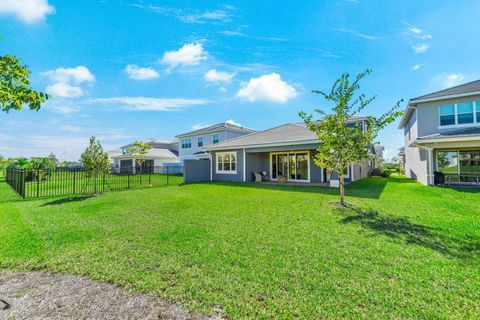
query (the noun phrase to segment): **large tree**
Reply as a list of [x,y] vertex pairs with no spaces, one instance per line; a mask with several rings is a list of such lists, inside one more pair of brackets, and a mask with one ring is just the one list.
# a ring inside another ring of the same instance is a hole
[[329,92],[315,90],[314,93],[321,94],[326,100],[332,104],[331,112],[327,113],[319,109],[315,109],[313,114],[308,114],[300,111],[300,116],[311,131],[315,132],[321,142],[314,159],[315,164],[326,169],[330,172],[337,172],[339,177],[339,186],[340,204],[345,207],[345,186],[344,175],[351,164],[368,158],[378,132],[402,114],[398,109],[401,101],[380,117],[368,117],[362,121],[352,122],[355,116],[360,114],[376,97],[367,98],[365,94],[356,94],[360,87],[360,81],[372,71],[368,70],[358,75],[352,82],[348,73],[344,73],[334,84]]
[[86,173],[87,177],[93,179],[94,193],[97,194],[97,181],[99,176],[110,173],[111,167],[108,158],[108,154],[102,150],[103,148],[100,142],[96,140],[96,138],[91,136],[89,145],[86,149],[81,156],[81,161],[83,165],[84,170]]
[[23,106],[28,106],[29,109],[38,111],[43,103],[48,99],[48,95],[44,93],[33,90],[30,84],[30,72],[26,65],[21,65],[18,59],[12,55],[0,56],[0,110],[7,112],[11,110],[21,110]]

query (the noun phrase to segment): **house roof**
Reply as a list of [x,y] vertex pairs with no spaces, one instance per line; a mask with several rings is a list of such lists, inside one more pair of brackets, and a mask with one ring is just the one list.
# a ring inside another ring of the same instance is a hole
[[185,133],[180,134],[175,137],[179,138],[208,133],[227,129],[233,131],[248,133],[256,132],[255,130],[246,128],[233,124],[226,122],[222,123],[220,123],[196,130]]
[[445,137],[462,137],[475,136],[480,135],[480,127],[472,127],[474,128],[470,128],[458,129],[449,131],[420,137],[421,140],[434,139]]
[[[269,145],[279,146],[282,145],[298,144],[319,143],[317,135],[306,127],[305,123],[289,123],[266,130],[255,132],[228,140],[220,143],[208,146],[203,149],[208,150],[220,150],[250,147],[259,147]],[[349,122],[355,122],[368,119],[368,116],[360,115],[355,115],[350,118]]]
[[[178,156],[174,154],[171,150],[167,149],[151,148],[153,149],[148,150],[148,152],[146,156],[146,158],[159,158],[174,159],[178,159]],[[127,154],[119,154],[121,155],[113,156],[112,159],[131,159],[136,157],[135,155]]]
[[480,94],[480,79],[475,81],[471,82],[460,85],[431,93],[414,98],[409,100],[405,113],[401,120],[399,125],[399,129],[403,129],[406,125],[412,114],[417,103],[439,100],[444,99],[460,97],[469,96],[473,95]]
[[[158,140],[152,139],[148,139],[141,142],[145,144],[151,144],[149,145],[156,144],[160,144],[173,145],[178,143],[178,140],[164,140],[156,139]],[[120,147],[120,148],[124,148],[128,147],[133,146],[134,142],[133,142],[126,145]]]
[[210,145],[204,149],[208,150],[231,149],[242,147],[251,146],[258,146],[276,144],[282,144],[295,143],[307,141],[312,142],[318,142],[316,134],[308,129],[304,124],[296,124],[288,123],[283,125],[262,131],[252,133],[225,141],[214,145]]

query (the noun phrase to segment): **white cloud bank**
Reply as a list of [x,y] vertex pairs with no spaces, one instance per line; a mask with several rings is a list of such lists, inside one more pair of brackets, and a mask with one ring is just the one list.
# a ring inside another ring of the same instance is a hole
[[235,77],[236,73],[231,73],[220,71],[215,70],[217,69],[212,69],[205,73],[204,77],[205,81],[215,83],[230,83],[234,77]]
[[29,24],[31,24],[45,20],[47,15],[55,13],[55,8],[49,4],[47,0],[0,0],[0,14],[7,15],[13,15],[17,19],[22,22]]
[[148,67],[139,67],[136,65],[128,64],[125,69],[125,73],[129,76],[130,79],[137,80],[149,80],[159,78],[159,75],[160,76],[158,72],[152,68]]
[[102,104],[130,111],[179,111],[184,108],[205,105],[209,101],[201,99],[166,98],[133,97],[114,97],[110,98],[101,98],[91,99],[88,103],[95,104]]
[[169,65],[172,68],[179,66],[195,65],[200,63],[203,60],[207,59],[207,53],[204,49],[202,43],[192,43],[190,44],[186,44],[181,48],[175,51],[169,51],[165,52],[163,56],[160,60],[160,63]]
[[86,66],[78,66],[74,68],[58,68],[54,70],[50,70],[42,73],[42,75],[48,77],[53,83],[47,86],[45,90],[46,92],[54,97],[69,98],[73,98],[83,96],[84,92],[80,85],[84,83],[92,83],[95,81],[95,77]]
[[243,83],[239,91],[237,92],[236,97],[250,102],[261,101],[266,101],[278,103],[285,103],[290,99],[297,96],[297,93],[294,87],[281,79],[280,75],[276,73],[266,75],[256,78],[251,78],[247,83]]

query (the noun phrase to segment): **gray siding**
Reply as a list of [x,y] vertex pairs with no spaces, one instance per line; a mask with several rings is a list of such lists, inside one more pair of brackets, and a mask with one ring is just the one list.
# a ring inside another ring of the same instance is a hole
[[[205,147],[213,144],[213,135],[218,133],[219,137],[219,142],[223,142],[223,141],[231,139],[247,134],[247,133],[229,130],[222,130],[201,134],[184,137],[179,139],[179,156],[182,163],[186,158],[191,157],[196,153],[203,151],[203,147],[198,147],[198,138],[203,136],[203,146]],[[192,143],[192,147],[188,149],[181,149],[182,143],[182,139],[190,138]]]
[[309,150],[311,151],[310,154],[310,182],[313,183],[321,183],[323,178],[322,177],[322,169],[316,165],[315,165],[314,161],[314,157],[316,153],[316,151],[314,150]]
[[183,178],[184,176],[184,183],[203,182],[210,181],[210,160],[185,160],[183,169],[184,173]]
[[270,164],[269,153],[246,153],[246,181],[254,181],[253,172],[259,172],[266,171],[271,176],[270,169]]
[[[243,182],[243,149],[237,149],[233,150],[228,150],[215,152],[211,152],[211,160],[212,180],[215,181],[238,182]],[[236,174],[218,173],[216,166],[217,153],[222,153],[225,152],[236,152],[237,156],[236,163]]]

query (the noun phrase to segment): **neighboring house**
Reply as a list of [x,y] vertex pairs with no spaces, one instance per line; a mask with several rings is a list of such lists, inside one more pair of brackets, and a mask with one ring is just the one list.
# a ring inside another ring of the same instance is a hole
[[208,159],[209,155],[205,153],[204,148],[214,144],[217,144],[227,140],[255,132],[255,130],[245,128],[240,126],[225,122],[182,134],[176,136],[179,140],[179,157],[181,162],[187,159],[191,160],[194,159]]
[[[202,180],[245,182],[254,180],[255,173],[268,175],[271,181],[284,181],[310,183],[327,183],[331,179],[337,181],[336,177],[325,170],[315,165],[313,160],[320,142],[315,133],[311,131],[303,124],[295,124],[289,123],[267,130],[253,133],[225,141],[205,148],[210,155],[209,161],[202,161],[205,165],[202,171],[198,169],[194,170],[189,167],[197,166],[198,161],[186,161],[185,166],[185,171],[192,174],[185,175],[186,182],[193,182]],[[352,164],[345,175],[346,181],[354,181],[365,177],[369,175],[374,164],[368,159],[359,163]],[[355,117],[352,123],[361,121],[365,124],[366,117]]]
[[404,130],[405,146],[404,152],[405,160],[405,174],[409,177],[415,179],[426,185],[434,185],[434,171],[444,172],[447,181],[453,181],[462,183],[471,182],[476,182],[480,174],[480,80],[469,83],[418,97],[410,100],[405,113],[400,123],[399,128]]
[[[151,146],[152,147],[148,151],[143,164],[142,173],[153,168],[153,172],[164,172],[163,167],[168,165],[175,166],[179,166],[178,147],[178,141],[147,140],[143,142]],[[113,162],[114,171],[122,173],[127,173],[136,172],[139,168],[137,160],[138,155],[131,154],[129,150],[133,145],[133,143],[121,147],[119,150],[108,152],[109,156]]]

